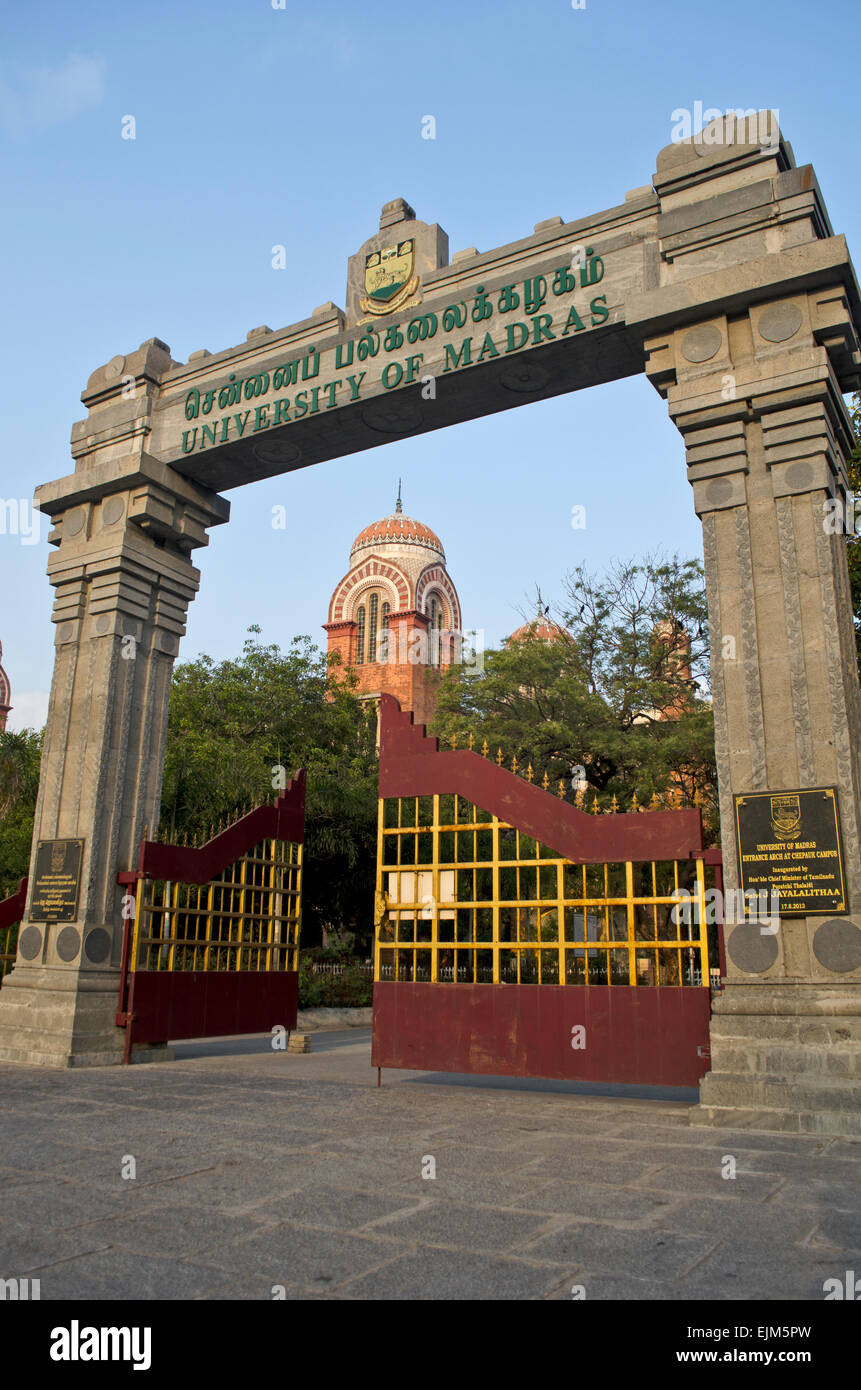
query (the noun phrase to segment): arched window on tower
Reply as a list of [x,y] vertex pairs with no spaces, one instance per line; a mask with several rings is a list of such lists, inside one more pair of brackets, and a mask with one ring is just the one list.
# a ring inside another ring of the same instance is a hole
[[373,664],[377,659],[377,632],[379,601],[378,593],[372,593],[369,598],[368,645],[368,661]]
[[389,602],[383,602],[381,613],[381,631],[378,656],[381,663],[387,662],[389,658],[388,644],[389,640],[389,633],[388,629],[389,621],[389,617],[391,606]]
[[443,615],[441,603],[435,598],[431,598],[428,606],[429,622],[428,638],[429,642],[429,665],[441,666],[441,636]]
[[357,614],[356,649],[356,664],[364,664],[366,610],[364,604],[359,607]]

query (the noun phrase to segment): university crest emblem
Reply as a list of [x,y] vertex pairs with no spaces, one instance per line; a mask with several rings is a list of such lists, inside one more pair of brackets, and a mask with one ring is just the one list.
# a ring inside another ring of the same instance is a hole
[[403,305],[415,291],[418,285],[418,276],[414,275],[415,259],[415,239],[408,239],[392,246],[367,254],[365,263],[364,284],[366,295],[359,303],[363,312],[378,315],[389,314]]
[[790,795],[774,796],[770,798],[772,829],[777,839],[784,841],[790,840],[797,837],[801,829],[801,813],[800,798],[798,794]]

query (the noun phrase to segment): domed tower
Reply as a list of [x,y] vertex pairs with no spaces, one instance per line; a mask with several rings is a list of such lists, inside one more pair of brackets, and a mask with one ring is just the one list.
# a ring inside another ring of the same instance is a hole
[[343,667],[350,667],[357,675],[360,693],[371,699],[387,692],[398,698],[402,708],[413,711],[417,723],[428,723],[433,715],[441,672],[457,657],[462,612],[456,590],[447,570],[445,553],[440,539],[427,525],[403,513],[400,490],[394,512],[360,531],[350,550],[350,568],[333,592],[326,625],[329,653],[339,653]]
[[[5,730],[8,714],[12,708],[10,701],[11,695],[9,679],[1,663],[0,666],[0,732]],[[2,662],[2,644],[0,644],[0,662]]]
[[544,603],[539,589],[536,601],[536,616],[518,627],[502,644],[506,647],[513,643],[533,641],[552,643],[562,638],[571,639],[571,633],[549,617],[550,608]]

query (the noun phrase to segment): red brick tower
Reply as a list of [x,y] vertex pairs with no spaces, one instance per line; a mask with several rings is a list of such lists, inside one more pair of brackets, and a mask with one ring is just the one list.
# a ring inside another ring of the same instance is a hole
[[372,699],[385,692],[397,697],[403,709],[413,711],[417,723],[428,723],[433,715],[440,675],[457,653],[461,622],[460,602],[447,569],[442,543],[429,527],[403,513],[399,488],[395,512],[361,530],[350,550],[350,569],[336,587],[329,606],[329,620],[325,625],[329,653],[340,653],[342,664],[356,672],[360,693]]

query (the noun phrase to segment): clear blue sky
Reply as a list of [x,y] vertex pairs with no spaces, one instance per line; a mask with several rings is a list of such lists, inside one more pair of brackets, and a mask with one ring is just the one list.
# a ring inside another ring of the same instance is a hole
[[[565,0],[414,4],[320,0],[273,9],[271,0],[155,0],[141,6],[42,0],[6,11],[0,81],[3,190],[2,497],[30,498],[36,485],[71,471],[69,429],[84,413],[78,395],[94,368],[158,335],[183,362],[194,349],[233,346],[259,323],[281,328],[330,298],[343,306],[347,258],[377,228],[381,203],[403,195],[422,219],[445,227],[452,251],[472,244],[483,250],[530,233],[534,222],[558,214],[567,220],[620,203],[628,189],[649,182],[679,107],[774,107],[799,163],[814,163],[834,225],[861,255],[861,183],[858,178],[858,0],[726,0],[707,6],[680,0],[588,0],[581,11]],[[299,632],[322,641],[328,601],[358,529],[391,510],[401,474],[406,510],[438,530],[462,599],[465,626],[483,628],[490,645],[512,630],[536,582],[553,601],[568,570],[654,549],[700,554],[700,531],[685,478],[682,445],[662,402],[645,379],[632,379],[385,447],[233,491],[231,520],[196,557],[204,575],[181,654],[235,655],[251,622],[282,645]],[[41,721],[53,660],[45,521],[38,545],[0,534],[0,636],[17,706],[9,727]],[[287,507],[287,532],[269,525],[275,502]],[[571,530],[573,504],[587,506],[587,529]],[[272,270],[274,244],[287,246],[288,269]],[[437,139],[421,139],[422,116],[436,117]],[[136,140],[120,138],[125,115],[136,117]]]

